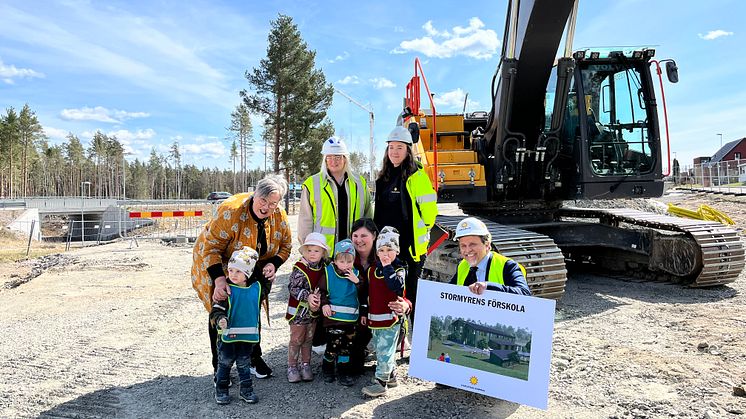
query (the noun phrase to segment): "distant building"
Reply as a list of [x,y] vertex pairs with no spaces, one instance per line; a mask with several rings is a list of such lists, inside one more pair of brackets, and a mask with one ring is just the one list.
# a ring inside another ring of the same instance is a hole
[[711,158],[701,157],[694,159],[695,171],[695,175],[697,179],[703,179],[703,186],[717,186],[736,182],[738,178],[738,167],[742,160],[746,159],[746,137],[725,143]]

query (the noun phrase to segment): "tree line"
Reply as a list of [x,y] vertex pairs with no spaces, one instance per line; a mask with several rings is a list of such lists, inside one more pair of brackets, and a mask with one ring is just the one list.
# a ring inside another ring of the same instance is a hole
[[[168,154],[159,153],[152,147],[148,161],[127,161],[124,146],[117,138],[98,131],[90,138],[82,139],[70,133],[62,144],[50,144],[35,113],[27,103],[19,112],[11,106],[0,117],[0,198],[21,198],[31,196],[88,196],[135,199],[202,199],[211,191],[224,190],[235,193],[247,190],[268,172],[284,174],[289,183],[299,182],[320,169],[322,141],[334,134],[334,126],[327,117],[327,111],[332,102],[333,88],[326,80],[323,72],[315,67],[316,52],[308,48],[291,16],[279,15],[271,24],[268,40],[267,55],[258,66],[244,72],[249,86],[239,92],[242,101],[231,113],[225,139],[230,142],[231,169],[204,168],[182,163],[182,154],[178,142],[171,143]],[[255,144],[250,114],[259,115],[263,121],[261,137],[264,144],[265,167],[248,168]],[[350,159],[353,170],[364,174],[368,156],[354,152]]]

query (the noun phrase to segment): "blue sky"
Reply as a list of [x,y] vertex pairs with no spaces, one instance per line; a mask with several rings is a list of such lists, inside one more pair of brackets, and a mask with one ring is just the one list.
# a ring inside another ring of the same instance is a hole
[[[179,141],[183,162],[210,167],[229,167],[227,132],[231,112],[239,102],[239,90],[249,87],[243,74],[265,56],[269,22],[282,12],[293,17],[308,45],[317,51],[317,66],[323,69],[329,82],[375,110],[376,163],[380,158],[385,138],[401,108],[404,87],[412,75],[414,57],[420,57],[431,88],[436,94],[438,112],[460,112],[466,91],[469,95],[468,110],[490,110],[489,84],[500,56],[506,1],[471,1],[468,8],[450,1],[431,1],[418,4],[397,2],[287,1],[245,2],[145,1],[117,2],[4,0],[0,5],[0,106],[20,108],[27,102],[35,110],[52,144],[60,143],[70,131],[87,144],[96,129],[117,137],[131,154],[127,160],[147,158],[152,147],[165,154],[171,142]],[[739,24],[746,12],[746,1],[720,1],[696,2],[624,0],[625,1],[581,1],[574,47],[655,45],[658,59],[675,58],[679,66],[680,83],[666,86],[672,149],[683,164],[691,164],[692,157],[713,155],[720,146],[720,132],[725,142],[746,136],[746,81],[741,73],[746,64],[744,36]],[[329,116],[340,136],[345,137],[353,150],[368,152],[368,114],[337,93]],[[258,146],[251,167],[263,165],[263,147]],[[261,118],[254,118],[255,136],[261,134]]]

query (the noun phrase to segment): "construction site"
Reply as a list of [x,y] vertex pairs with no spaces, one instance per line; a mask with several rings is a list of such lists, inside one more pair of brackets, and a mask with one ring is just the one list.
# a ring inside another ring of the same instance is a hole
[[[301,402],[313,417],[557,417],[578,418],[615,417],[737,417],[745,412],[746,358],[744,312],[746,285],[744,274],[726,286],[699,288],[647,279],[635,273],[604,273],[593,267],[569,265],[568,282],[556,309],[548,408],[547,412],[458,390],[434,388],[434,383],[407,377],[407,352],[397,368],[401,383],[384,398],[372,400],[334,384],[313,383],[314,390],[302,396],[287,394],[288,383],[281,377],[255,381],[255,388],[262,401],[254,406],[231,405],[215,411],[204,308],[191,287],[188,272],[192,256],[191,244],[143,238],[137,244],[125,239],[63,251],[35,244],[31,247],[49,255],[0,263],[0,294],[2,345],[0,417],[146,417],[253,416],[284,417],[296,415],[296,404]],[[741,238],[746,224],[746,206],[742,197],[674,190],[657,200],[606,203],[664,213],[669,203],[694,211],[704,204],[728,214]],[[284,320],[289,264],[282,266],[270,297],[270,322],[262,333],[267,362],[280,369],[286,361],[288,328]],[[441,214],[462,214],[453,204],[440,204]],[[299,258],[296,242],[290,260]],[[290,215],[291,228],[295,228],[296,216]],[[16,243],[6,236],[3,243]]]

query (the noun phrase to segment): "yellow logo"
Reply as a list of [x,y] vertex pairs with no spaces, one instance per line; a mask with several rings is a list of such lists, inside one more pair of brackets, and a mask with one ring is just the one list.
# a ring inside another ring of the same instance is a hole
[[471,384],[473,385],[477,385],[479,380],[478,379],[476,376],[471,376],[470,381]]

